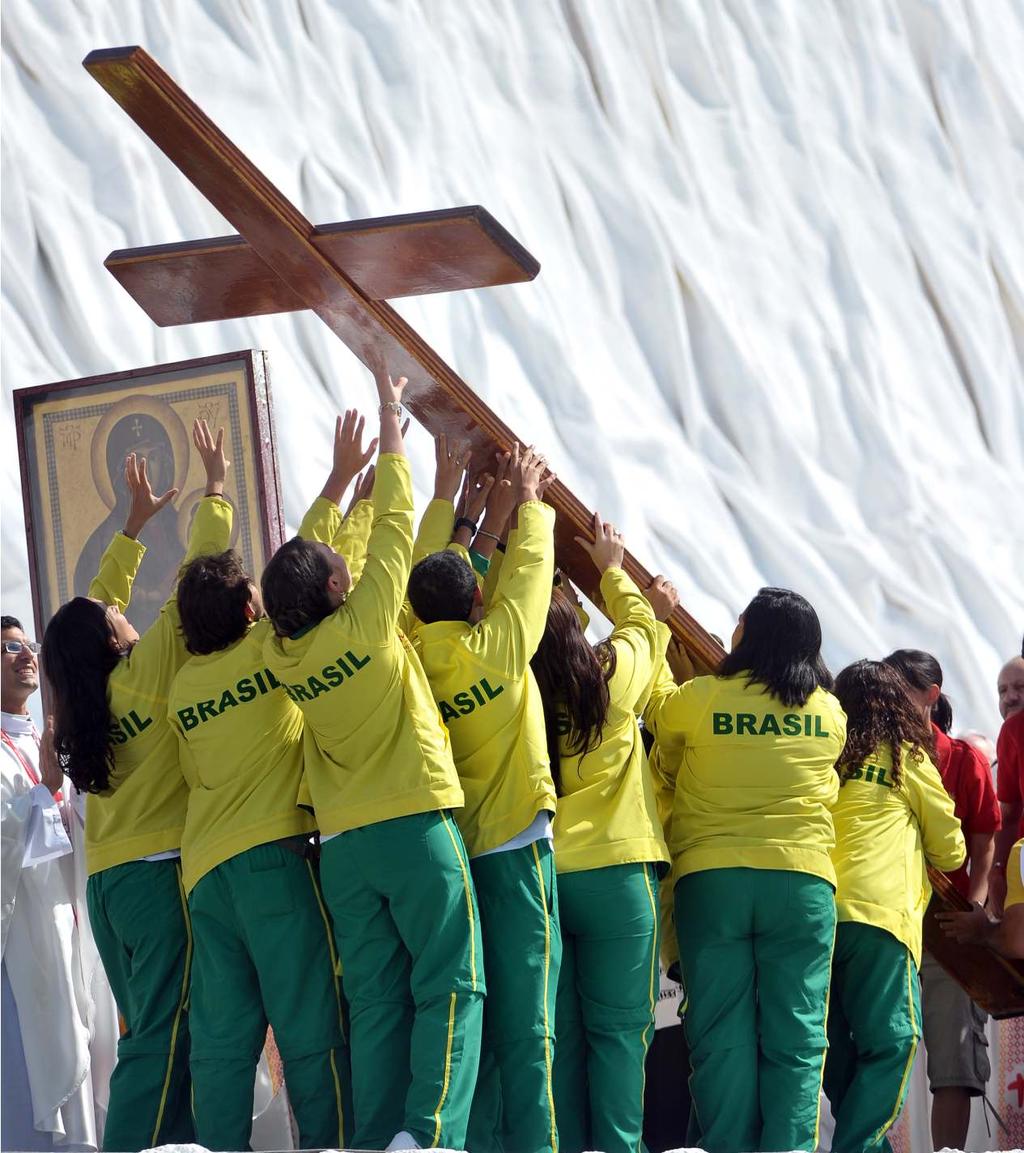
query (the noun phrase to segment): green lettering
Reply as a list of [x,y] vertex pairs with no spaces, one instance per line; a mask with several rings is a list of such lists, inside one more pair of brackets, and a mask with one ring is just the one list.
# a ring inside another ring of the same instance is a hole
[[814,735],[817,737],[822,737],[827,738],[830,734],[822,728],[822,718],[818,715],[814,715]]
[[458,718],[459,714],[447,701],[443,700],[439,702],[442,720],[446,723]]
[[862,771],[861,766],[856,765],[846,767],[844,776],[846,780],[859,780],[862,776]]
[[311,675],[307,679],[308,685],[313,699],[322,694],[330,691],[329,687],[315,676]]
[[327,665],[321,671],[321,675],[330,685],[335,687],[343,683],[344,679],[344,675],[339,668],[334,665]]
[[146,728],[152,724],[152,717],[147,717],[141,720],[135,710],[131,710],[129,714],[133,721],[137,731],[137,733],[141,733]]
[[876,784],[889,788],[893,787],[892,782],[886,778],[886,769],[883,767],[879,767],[876,780]]
[[304,685],[298,684],[293,684],[291,687],[294,694],[293,699],[297,701],[310,701],[311,699]]
[[731,714],[727,713],[715,712],[712,717],[713,725],[713,733],[716,735],[730,735],[733,730],[733,719]]
[[123,729],[127,734],[128,737],[136,735],[128,717],[121,717],[120,723]]
[[786,735],[793,736],[799,736],[802,732],[802,725],[801,718],[798,714],[788,713],[783,716],[783,730]]
[[236,683],[236,690],[238,695],[238,699],[243,702],[247,702],[253,700],[257,695],[256,689],[251,678],[247,677]]
[[193,707],[190,706],[176,711],[183,730],[188,731],[196,727],[199,723]]
[[864,777],[865,781],[869,783],[873,781],[874,778],[875,766],[871,764],[865,765],[865,773]]
[[230,690],[225,690],[218,705],[220,715],[228,708],[237,706],[238,702]]
[[759,732],[761,736],[770,733],[776,735],[781,735],[781,729],[775,716],[771,713],[767,713],[762,721]]
[[486,693],[489,700],[493,700],[504,691],[504,687],[500,684],[496,689],[491,686],[486,678],[481,678],[480,684]]
[[468,691],[462,691],[454,695],[453,702],[458,708],[461,715],[467,715],[474,711],[476,706]]
[[126,743],[128,738],[121,728],[119,723],[115,723],[109,727],[109,732],[111,740],[118,745]]
[[255,680],[261,695],[265,695],[267,693],[268,689],[265,683],[261,672],[255,672]]
[[353,675],[353,671],[346,662],[344,658],[339,656],[336,660],[336,662],[345,675],[350,677]]
[[756,714],[740,713],[736,715],[736,735],[756,735]]
[[472,693],[478,704],[483,705],[486,703],[485,699],[478,686],[475,684],[471,686],[470,691]]
[[281,683],[275,677],[271,670],[265,669],[268,684],[271,690],[281,687]]
[[210,719],[214,719],[218,715],[214,700],[210,700],[197,703],[199,722],[204,722]]
[[803,717],[804,725],[804,734],[808,736],[812,735],[812,731],[811,727],[812,719],[811,715],[808,714]]
[[350,650],[346,650],[346,655],[355,667],[357,671],[369,663],[371,658],[369,654],[360,659]]

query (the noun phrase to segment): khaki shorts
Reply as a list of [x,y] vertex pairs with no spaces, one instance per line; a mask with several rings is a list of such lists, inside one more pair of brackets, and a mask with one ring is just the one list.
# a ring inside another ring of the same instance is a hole
[[991,1072],[985,1026],[989,1016],[976,1005],[962,988],[928,953],[924,953],[921,966],[923,1035],[927,1058],[927,1074],[930,1090],[953,1087],[966,1089],[973,1097],[984,1094]]

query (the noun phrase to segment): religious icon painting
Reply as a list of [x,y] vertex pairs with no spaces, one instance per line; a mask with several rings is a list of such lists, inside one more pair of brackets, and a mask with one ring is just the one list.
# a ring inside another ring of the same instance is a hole
[[130,617],[141,633],[153,622],[172,590],[195,508],[204,493],[205,473],[191,436],[193,420],[203,417],[214,430],[223,425],[230,468],[224,494],[235,506],[233,544],[250,572],[258,574],[283,538],[283,516],[275,451],[266,353],[248,351],[14,390],[22,485],[37,636],[60,603],[86,592],[111,536],[123,526],[130,499],[123,475],[127,453],[144,456],[154,493],[177,487],[178,495],[147,525],[143,539],[147,552],[133,589]]

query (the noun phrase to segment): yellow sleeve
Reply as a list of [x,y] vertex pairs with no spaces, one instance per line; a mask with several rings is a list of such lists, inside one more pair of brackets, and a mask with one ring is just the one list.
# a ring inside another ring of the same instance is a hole
[[712,679],[707,677],[697,677],[677,687],[669,673],[668,677],[659,677],[653,686],[644,715],[645,724],[650,728],[659,742],[666,742],[672,739],[686,739],[691,736],[704,711],[705,703],[704,683]]
[[482,596],[485,609],[489,608],[493,601],[497,589],[507,550],[513,548],[514,544],[513,537],[517,534],[515,529],[508,537],[505,550],[496,548],[490,559],[490,564],[482,586]]
[[413,541],[412,532],[414,511],[410,470],[406,457],[396,454],[382,454],[378,459],[373,498],[374,516],[363,573],[347,600],[353,617],[381,639],[390,638],[397,626],[403,608],[411,565]]
[[1024,840],[1018,840],[1012,847],[1006,866],[1007,890],[1004,906],[1004,910],[1016,905],[1024,904],[1024,873],[1022,873],[1022,846],[1024,846]]
[[182,569],[197,557],[222,553],[229,548],[233,521],[233,505],[222,496],[206,496],[198,504],[191,526],[187,550],[181,566]]
[[966,860],[966,847],[960,822],[955,814],[953,801],[943,785],[938,771],[927,755],[922,762],[916,762],[905,748],[902,752],[902,771],[911,809],[921,830],[924,853],[929,863],[943,872],[949,872],[959,868]]
[[615,627],[609,641],[616,654],[616,666],[608,685],[611,704],[632,712],[650,687],[657,657],[658,636],[656,619],[649,603],[623,569],[611,566],[601,576],[600,589],[606,612]]
[[359,580],[365,564],[369,539],[373,521],[373,503],[369,500],[360,500],[341,522],[332,538],[331,545],[335,552],[344,557],[354,584]]
[[664,622],[656,621],[656,630],[657,634],[656,649],[658,656],[655,662],[651,680],[646,690],[637,702],[636,707],[637,716],[643,716],[652,693],[657,685],[661,684],[665,677],[674,685],[674,681],[666,659],[666,655],[668,644],[671,638],[671,633],[668,627]]
[[142,543],[120,532],[116,532],[101,558],[97,574],[90,584],[87,595],[108,605],[114,606],[123,614],[128,607],[134,581],[146,550]]
[[453,501],[435,498],[429,503],[421,519],[413,548],[413,565],[428,556],[446,549],[451,541],[454,530],[455,518],[455,509]]
[[540,501],[530,501],[518,506],[519,525],[509,563],[502,568],[502,578],[495,591],[494,599],[483,620],[467,639],[480,663],[515,682],[523,677],[545,631],[550,603],[554,562],[554,509]]
[[316,541],[332,546],[336,535],[342,525],[342,516],[340,508],[333,501],[319,495],[307,511],[298,529],[297,536],[304,540]]

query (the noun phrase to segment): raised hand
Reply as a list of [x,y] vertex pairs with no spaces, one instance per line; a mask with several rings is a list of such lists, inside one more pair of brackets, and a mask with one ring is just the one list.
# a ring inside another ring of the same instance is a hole
[[495,484],[495,478],[493,474],[486,472],[473,477],[467,474],[460,498],[458,515],[471,521],[477,524]]
[[367,466],[377,448],[378,438],[372,439],[364,450],[362,441],[366,420],[354,408],[346,410],[345,415],[336,417],[331,471],[320,495],[339,504],[349,484],[358,473]]
[[515,443],[513,452],[496,453],[496,467],[493,484],[488,497],[484,519],[480,530],[499,539],[503,538],[516,503],[516,491],[512,481],[513,456],[519,452],[519,445]]
[[123,530],[124,535],[136,539],[147,522],[177,495],[178,489],[173,487],[158,497],[153,493],[147,474],[145,458],[137,458],[133,452],[126,456],[124,474],[126,484],[131,497],[131,505]]
[[546,460],[532,445],[522,451],[517,443],[514,447],[510,469],[517,504],[539,499],[539,489],[543,478],[548,471]]
[[685,646],[675,637],[669,642],[666,654],[666,658],[676,684],[684,684],[696,676],[695,666]]
[[657,575],[651,585],[644,591],[644,595],[650,604],[657,620],[664,622],[679,603],[679,596],[675,586],[668,581],[663,575]]
[[435,438],[435,475],[434,498],[454,502],[470,459],[470,452],[465,444],[449,443],[448,437],[443,433]]
[[399,423],[402,413],[401,400],[408,381],[406,377],[399,377],[397,381],[393,381],[390,375],[382,370],[374,373],[380,404],[379,408],[380,422],[380,451],[384,454],[405,455],[403,433]]
[[622,536],[611,523],[601,521],[600,516],[595,512],[593,525],[594,541],[589,541],[585,538],[577,536],[575,540],[588,554],[598,570],[602,573],[611,567],[621,567],[624,555],[624,545]]
[[193,442],[203,462],[207,480],[205,496],[222,495],[225,477],[231,462],[226,459],[224,448],[224,428],[219,428],[215,437],[211,434],[207,421],[197,418],[193,425]]

